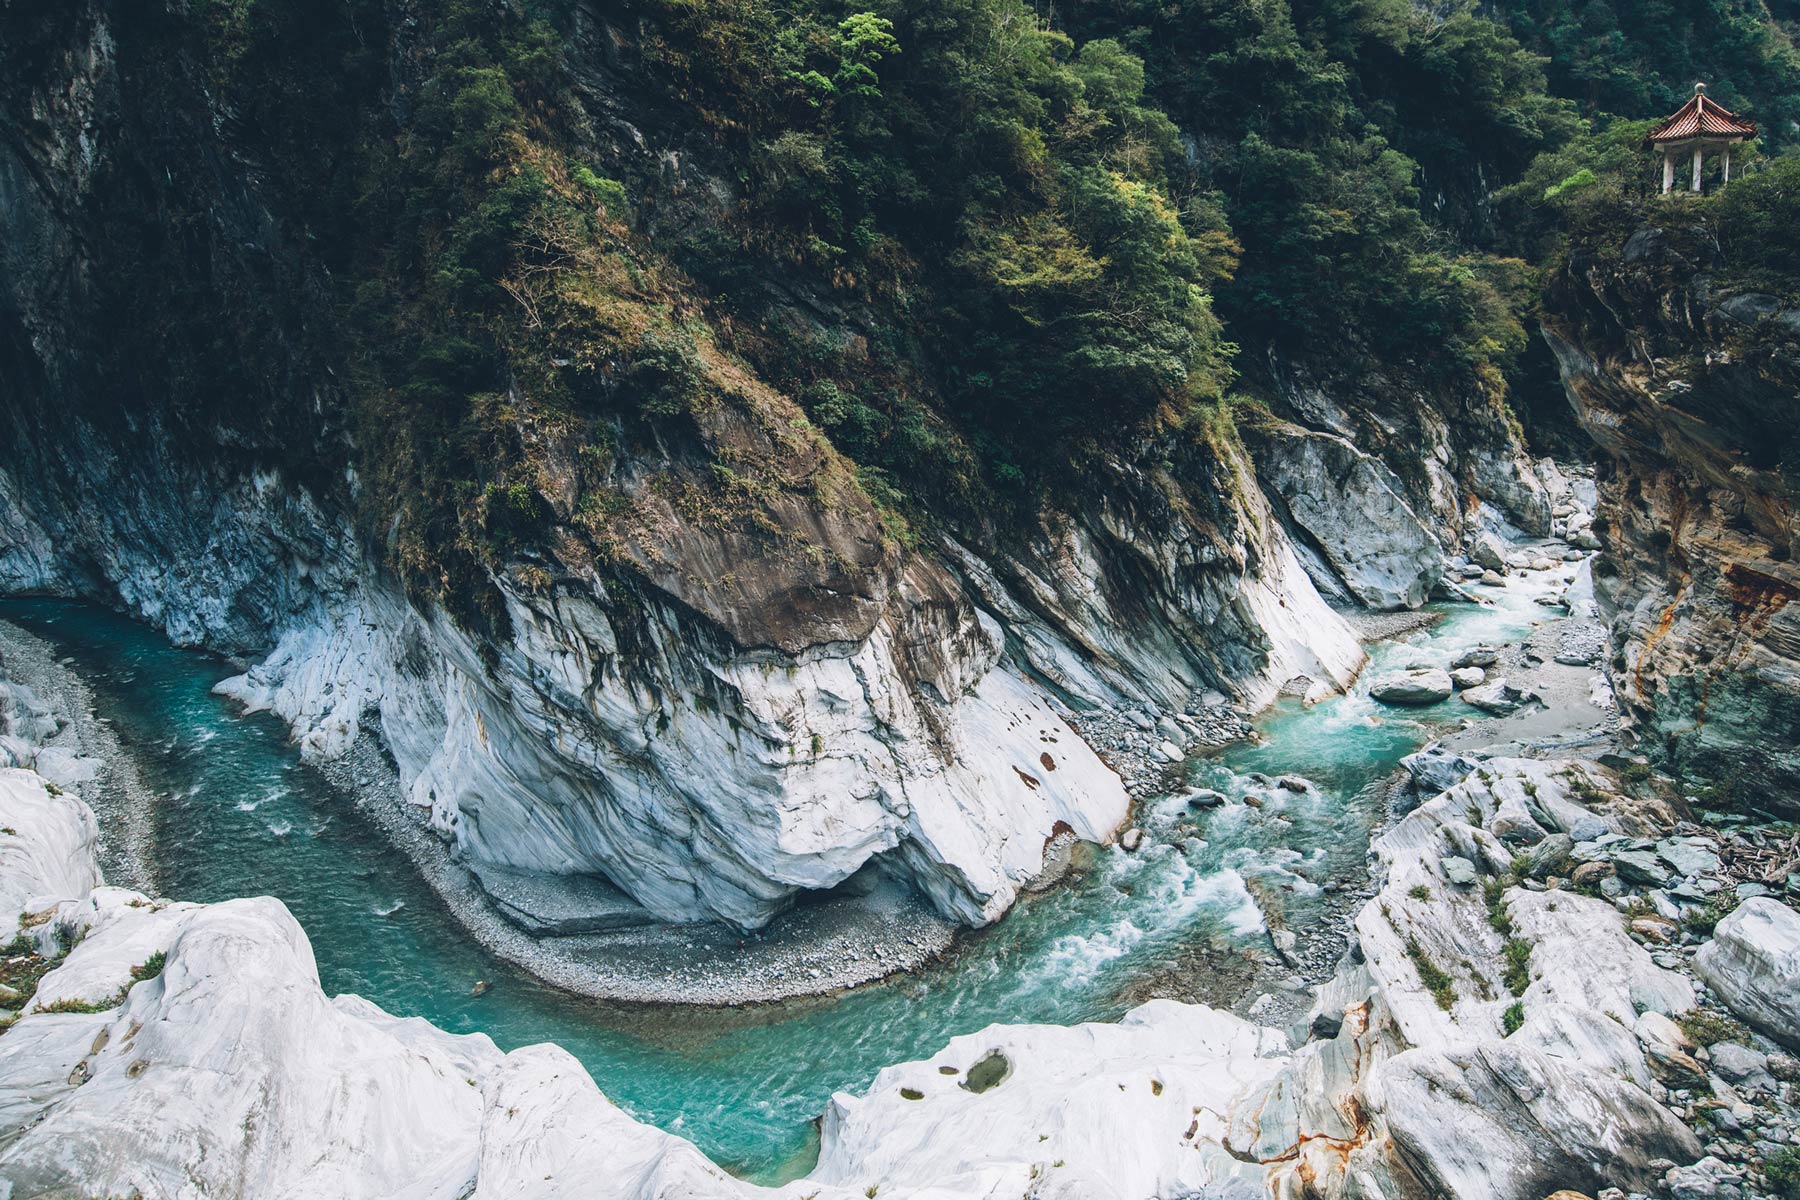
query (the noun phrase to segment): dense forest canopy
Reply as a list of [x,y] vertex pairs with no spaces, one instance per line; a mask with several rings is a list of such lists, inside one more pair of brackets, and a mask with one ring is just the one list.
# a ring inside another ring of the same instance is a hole
[[[1123,442],[1162,430],[1229,438],[1232,409],[1257,394],[1272,356],[1325,356],[1342,373],[1366,363],[1503,407],[1522,369],[1540,268],[1574,224],[1644,199],[1653,168],[1633,139],[1706,77],[1715,95],[1763,125],[1762,155],[1784,155],[1800,140],[1800,73],[1790,0],[1532,0],[1424,5],[1402,0],[731,0],[629,0],[604,18],[567,0],[417,0],[404,21],[385,0],[205,0],[166,32],[203,46],[201,70],[274,179],[284,221],[326,258],[367,503],[394,562],[418,589],[454,596],[542,528],[550,513],[531,449],[553,435],[584,446],[579,516],[596,558],[606,558],[617,508],[608,473],[635,439],[680,440],[707,405],[745,402],[750,374],[796,403],[905,538],[921,520],[1003,520],[1079,483],[1087,463]],[[596,131],[604,89],[664,98],[661,135],[688,144],[723,198],[699,220],[670,198],[655,161]],[[744,471],[719,463],[721,489],[746,488]]]

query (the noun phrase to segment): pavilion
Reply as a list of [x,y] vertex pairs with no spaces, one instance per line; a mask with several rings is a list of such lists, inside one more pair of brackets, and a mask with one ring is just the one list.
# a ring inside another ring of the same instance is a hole
[[1661,151],[1663,163],[1663,194],[1669,193],[1674,187],[1676,159],[1692,155],[1691,192],[1701,193],[1703,162],[1708,154],[1718,154],[1722,165],[1722,183],[1729,183],[1731,176],[1731,147],[1756,135],[1756,125],[1740,118],[1706,95],[1706,84],[1697,82],[1692,99],[1647,134],[1646,143]]

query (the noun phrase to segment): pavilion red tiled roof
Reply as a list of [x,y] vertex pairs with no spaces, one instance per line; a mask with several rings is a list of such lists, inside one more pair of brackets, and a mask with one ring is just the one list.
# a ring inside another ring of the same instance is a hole
[[1755,123],[1740,118],[1705,94],[1703,90],[1697,89],[1695,96],[1647,135],[1647,141],[1654,144],[1684,140],[1699,137],[1753,137],[1756,133]]

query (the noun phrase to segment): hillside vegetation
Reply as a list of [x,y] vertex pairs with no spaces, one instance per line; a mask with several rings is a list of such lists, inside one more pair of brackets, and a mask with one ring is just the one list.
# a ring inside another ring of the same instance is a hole
[[[478,625],[500,618],[483,581],[491,569],[556,539],[559,559],[613,563],[636,534],[621,475],[655,459],[701,464],[665,485],[690,517],[774,529],[760,514],[797,489],[825,504],[873,502],[891,539],[910,544],[932,523],[991,528],[1078,496],[1093,464],[1153,436],[1232,440],[1232,413],[1260,396],[1272,356],[1321,357],[1348,378],[1372,366],[1501,408],[1544,362],[1527,354],[1539,269],[1570,230],[1640,198],[1652,170],[1632,140],[1706,74],[1719,97],[1764,124],[1766,154],[1793,145],[1800,67],[1780,9],[1752,0],[1416,5],[1409,0],[1085,0],[1048,11],[1012,0],[630,0],[605,14],[564,0],[339,0],[201,0],[181,12],[135,15],[207,90],[233,139],[271,182],[280,237],[320,259],[323,292],[300,325],[348,374],[323,396],[350,447],[367,534],[412,587]],[[195,379],[198,411],[235,393],[203,364],[228,345],[250,392],[282,404],[269,349],[248,332],[260,313],[221,302],[178,192],[154,216],[172,231],[116,282],[122,296],[155,296],[171,374]],[[1753,179],[1725,198],[1739,230],[1775,229],[1787,192]],[[716,434],[721,410],[758,428],[761,450]]]

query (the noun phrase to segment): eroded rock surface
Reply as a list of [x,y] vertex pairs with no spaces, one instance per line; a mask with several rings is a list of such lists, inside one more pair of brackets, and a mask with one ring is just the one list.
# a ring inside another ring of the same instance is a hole
[[1646,751],[1697,781],[1726,789],[1734,802],[1792,816],[1800,762],[1800,581],[1793,560],[1795,490],[1785,470],[1800,426],[1800,320],[1792,310],[1751,304],[1718,283],[1731,267],[1699,229],[1641,228],[1622,245],[1580,247],[1555,282],[1545,331],[1577,415],[1609,460],[1595,524],[1607,553],[1595,575],[1596,591],[1612,615],[1611,677],[1621,710]]
[[1444,547],[1409,506],[1400,483],[1380,460],[1368,456],[1343,437],[1273,420],[1255,428],[1252,442],[1260,481],[1279,496],[1291,521],[1304,533],[1308,545],[1328,563],[1339,584],[1364,605],[1378,610],[1420,607],[1443,572]]
[[[835,1096],[823,1120],[820,1161],[809,1177],[773,1190],[734,1181],[683,1139],[640,1124],[611,1104],[569,1055],[548,1045],[502,1054],[484,1036],[449,1036],[418,1020],[396,1020],[356,997],[325,999],[301,930],[272,899],[184,905],[96,886],[91,846],[65,836],[86,814],[75,797],[48,798],[30,772],[0,773],[0,815],[27,856],[47,864],[43,882],[73,890],[31,919],[52,966],[0,1047],[0,1112],[19,1135],[0,1149],[0,1172],[28,1195],[76,1185],[103,1194],[177,1195],[186,1186],[257,1197],[310,1190],[345,1196],[609,1198],[898,1196],[947,1200],[1017,1193],[1082,1200],[1179,1194],[1403,1200],[1419,1194],[1533,1200],[1561,1187],[1655,1189],[1668,1168],[1702,1160],[1702,1144],[1667,1106],[1661,1078],[1689,1044],[1672,1020],[1694,1006],[1693,985],[1656,962],[1608,902],[1509,882],[1517,853],[1558,839],[1651,821],[1588,764],[1489,759],[1395,826],[1378,844],[1380,890],[1356,919],[1357,948],[1324,989],[1306,1042],[1202,1006],[1154,1000],[1113,1025],[995,1026],[954,1040],[932,1058],[883,1070],[862,1096]],[[1717,1058],[1751,1088],[1774,1060],[1747,1049]],[[1442,864],[1461,859],[1482,886],[1458,886]]]
[[1696,969],[1732,1011],[1769,1036],[1794,1049],[1800,1049],[1800,913],[1775,900],[1761,897],[1746,900],[1717,925],[1713,942],[1702,949],[1696,959]]

